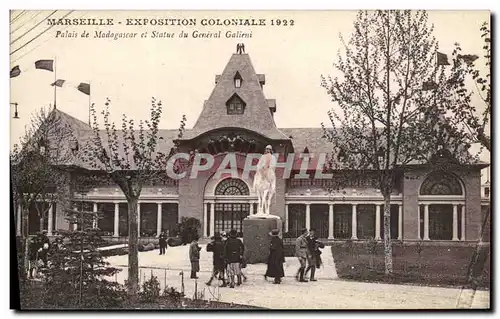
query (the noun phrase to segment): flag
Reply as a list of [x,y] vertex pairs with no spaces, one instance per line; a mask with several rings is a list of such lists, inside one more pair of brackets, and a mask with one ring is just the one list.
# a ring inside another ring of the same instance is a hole
[[53,69],[54,61],[52,60],[39,60],[35,62],[35,68],[38,69],[42,69],[46,70],[54,72],[53,71],[55,70]]
[[16,77],[20,75],[21,71],[19,66],[16,66],[12,68],[10,72],[10,78]]
[[459,59],[463,60],[467,65],[471,65],[475,60],[479,58],[477,55],[468,55],[470,54],[464,55],[459,54],[457,55],[458,59]]
[[427,91],[437,89],[438,85],[433,81],[426,81],[428,82],[423,82],[422,89],[422,91]]
[[88,83],[80,83],[77,88],[79,91],[87,95],[90,95],[90,84]]
[[444,65],[450,65],[449,61],[448,63],[448,58],[446,54],[438,52],[437,53],[437,66]]
[[51,86],[55,86],[62,87],[64,85],[65,81],[66,80],[60,79],[56,80],[53,84],[52,82]]

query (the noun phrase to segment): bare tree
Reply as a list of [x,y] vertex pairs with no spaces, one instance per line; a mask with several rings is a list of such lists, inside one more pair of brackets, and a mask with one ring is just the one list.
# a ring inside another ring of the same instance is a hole
[[50,112],[41,109],[33,114],[31,121],[20,140],[19,144],[15,144],[10,154],[11,179],[13,188],[13,197],[15,205],[21,208],[22,232],[24,247],[24,266],[26,271],[28,267],[28,242],[29,212],[31,208],[35,207],[38,213],[41,231],[44,223],[44,217],[55,201],[65,196],[58,185],[62,185],[69,182],[68,176],[63,167],[68,164],[74,154],[71,146],[74,139],[71,129],[61,120],[60,113],[54,110]]
[[[479,57],[474,54],[463,54],[461,46],[456,42],[453,54],[453,90],[456,94],[457,102],[452,104],[447,105],[451,113],[450,118],[454,119],[454,123],[457,127],[464,128],[470,133],[471,143],[479,143],[491,153],[491,140],[488,132],[491,118],[491,63],[491,40],[489,24],[485,21],[480,29],[484,44],[482,48],[484,54],[481,60],[484,62],[484,66],[478,67],[475,62]],[[480,102],[476,104],[475,100]]]
[[[109,110],[110,100],[105,103],[105,109],[101,112],[104,122],[104,131],[99,128],[95,109],[93,105],[91,111],[93,120],[92,127],[93,134],[84,146],[83,159],[94,169],[105,174],[105,178],[119,186],[128,201],[128,247],[129,251],[128,260],[128,290],[130,298],[135,299],[138,291],[138,220],[137,205],[143,186],[147,183],[160,179],[165,178],[166,164],[169,156],[173,155],[176,151],[174,146],[168,155],[158,151],[159,142],[163,139],[159,134],[159,125],[162,112],[162,104],[153,98],[150,110],[150,119],[139,123],[139,130],[136,131],[134,119],[128,119],[124,113],[122,121],[121,130],[117,129],[115,123],[110,121],[110,114]],[[178,137],[181,138],[184,128],[185,117],[183,117]]]
[[436,66],[437,42],[432,36],[433,27],[428,27],[426,11],[378,11],[374,12],[360,11],[354,24],[354,31],[348,43],[341,39],[344,44],[345,56],[339,55],[335,67],[341,76],[324,78],[322,83],[336,105],[329,113],[329,118],[333,128],[324,127],[325,135],[333,145],[334,153],[332,157],[340,159],[332,167],[345,171],[369,171],[376,174],[376,187],[380,190],[384,200],[383,222],[384,232],[385,274],[392,274],[392,249],[390,229],[390,202],[398,174],[405,165],[417,162],[427,162],[434,151],[440,148],[446,148],[455,156],[468,161],[467,145],[463,144],[465,132],[455,129],[444,119],[445,111],[440,105],[450,103],[453,97],[449,92],[450,86],[448,73],[443,66]]

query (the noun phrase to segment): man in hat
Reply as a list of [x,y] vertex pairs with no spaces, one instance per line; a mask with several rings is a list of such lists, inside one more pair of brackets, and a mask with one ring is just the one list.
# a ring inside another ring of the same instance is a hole
[[274,229],[268,234],[271,236],[270,251],[267,263],[267,269],[265,277],[274,277],[274,284],[280,284],[281,280],[284,276],[283,262],[285,262],[284,249],[283,243],[279,236],[279,229]]
[[308,247],[308,253],[307,260],[308,266],[305,272],[306,277],[309,271],[311,271],[311,275],[309,281],[317,281],[314,276],[315,276],[315,272],[316,268],[320,268],[321,264],[321,253],[320,248],[324,248],[324,244],[317,240],[315,233],[316,230],[313,228],[311,228],[307,237],[306,236]]
[[226,241],[224,249],[224,256],[227,266],[228,275],[230,283],[230,288],[234,288],[235,284],[234,281],[234,277],[237,276],[237,286],[241,285],[242,281],[241,271],[240,264],[243,258],[244,252],[244,246],[241,240],[237,238],[237,233],[235,229],[232,229],[229,234],[229,237]]
[[164,232],[161,232],[160,236],[159,234],[159,251],[160,249],[159,255],[165,255],[167,244],[166,240],[166,236]]
[[308,245],[306,237],[307,233],[307,229],[303,228],[301,234],[297,239],[296,242],[295,250],[295,254],[298,259],[300,263],[300,267],[296,275],[296,279],[301,282],[306,282],[308,281],[304,279],[304,273],[307,261],[308,253]]
[[192,242],[191,242],[189,250],[189,256],[191,264],[191,279],[198,279],[197,274],[200,270],[199,261],[200,257],[200,253],[201,247],[198,246],[198,235],[195,235]]
[[210,286],[212,281],[215,277],[219,276],[219,280],[224,281],[221,287],[225,287],[226,285],[224,273],[225,272],[224,257],[224,243],[222,242],[222,238],[218,232],[211,238],[211,242],[207,244],[207,251],[213,253],[213,269],[212,274],[209,280],[206,285]]

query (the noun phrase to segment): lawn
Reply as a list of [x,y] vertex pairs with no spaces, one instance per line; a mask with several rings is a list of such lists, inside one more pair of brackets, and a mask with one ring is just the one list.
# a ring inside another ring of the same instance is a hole
[[[408,283],[437,286],[472,287],[467,281],[467,273],[475,248],[475,246],[463,247],[444,245],[393,244],[393,276],[387,277],[384,273],[384,263],[383,244],[379,243],[371,250],[366,243],[334,243],[331,247],[339,278],[355,280],[394,283]],[[482,251],[480,260],[476,264],[474,271],[477,277],[477,289],[490,289],[490,265],[491,261],[489,256],[490,246],[485,246]],[[374,253],[369,253],[370,250]]]

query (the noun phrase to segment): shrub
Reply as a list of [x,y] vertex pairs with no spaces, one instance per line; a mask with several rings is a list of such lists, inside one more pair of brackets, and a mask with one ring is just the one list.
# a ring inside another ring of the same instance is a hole
[[139,293],[139,297],[142,302],[154,303],[155,302],[159,299],[161,290],[160,288],[160,284],[157,277],[152,275],[150,279],[144,282],[141,290]]
[[365,248],[367,252],[369,255],[369,264],[370,270],[373,270],[374,268],[374,258],[377,252],[377,242],[372,236],[365,244]]
[[181,300],[184,296],[184,294],[178,291],[173,287],[166,287],[163,292],[163,296],[167,298],[168,300],[174,302],[172,303],[177,303],[181,301]]
[[178,232],[182,241],[182,244],[187,244],[191,242],[194,238],[199,236],[198,231],[201,227],[201,223],[199,219],[191,217],[183,217],[182,216],[181,221],[178,225]]
[[179,237],[172,237],[167,240],[167,242],[168,246],[173,247],[179,246],[182,245],[182,239]]

